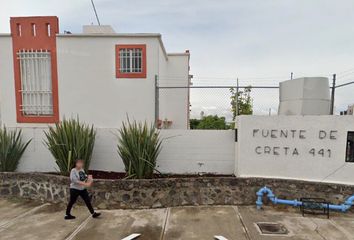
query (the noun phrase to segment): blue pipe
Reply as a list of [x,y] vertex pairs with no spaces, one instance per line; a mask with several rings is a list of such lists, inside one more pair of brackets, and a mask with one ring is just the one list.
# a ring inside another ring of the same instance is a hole
[[[259,189],[256,194],[257,196],[257,202],[256,200],[257,209],[261,209],[261,208],[263,204],[262,199],[265,194],[268,198],[273,204],[283,204],[293,206],[295,207],[300,206],[303,204],[302,202],[295,199],[296,200],[292,200],[280,199],[276,198],[271,189],[266,187],[264,187]],[[343,204],[337,205],[333,204],[329,204],[329,209],[339,211],[345,212],[351,208],[354,204],[354,195],[351,195]],[[324,203],[322,207],[327,207]]]

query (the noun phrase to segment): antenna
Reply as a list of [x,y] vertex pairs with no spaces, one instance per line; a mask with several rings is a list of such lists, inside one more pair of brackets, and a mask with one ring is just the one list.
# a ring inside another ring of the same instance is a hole
[[101,25],[99,19],[95,6],[93,0],[91,0],[92,6],[97,20],[99,27]]

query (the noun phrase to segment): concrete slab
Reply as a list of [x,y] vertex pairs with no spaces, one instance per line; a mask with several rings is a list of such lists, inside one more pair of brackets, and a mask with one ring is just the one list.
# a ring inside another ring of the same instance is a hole
[[166,230],[164,240],[175,240],[179,239],[192,240],[197,239],[210,240],[214,239],[213,236],[220,235],[230,240],[247,240],[243,230],[242,225],[235,210],[232,206],[216,206],[211,207],[191,207],[171,208],[170,214],[168,222],[166,226]]
[[[348,234],[346,234],[335,226],[332,221],[325,218],[308,216],[304,217],[298,212],[291,210],[279,210],[269,209],[258,211],[255,207],[239,207],[239,210],[242,216],[243,221],[251,238],[255,240],[281,239],[312,240],[334,239],[349,240],[354,238],[350,238]],[[262,235],[255,223],[258,222],[275,222],[283,224],[289,231],[288,236],[272,235]]]
[[27,212],[35,207],[39,205],[39,203],[27,200],[17,199],[8,200],[4,199],[0,199],[0,227],[7,223],[13,219]]
[[114,239],[119,240],[134,233],[142,233],[138,240],[159,240],[163,230],[164,224],[168,210],[166,209],[154,209],[148,210],[120,210],[102,211],[102,217],[98,219],[93,219],[87,223],[73,239],[87,240],[91,239],[108,240]]
[[354,214],[352,213],[339,213],[334,216],[331,216],[331,223],[345,235],[349,239],[354,239]]
[[[0,222],[4,223],[0,229],[0,240],[16,239],[20,240],[24,239],[39,240],[45,239],[58,240],[95,240],[115,239],[119,240],[134,233],[142,233],[138,240],[208,240],[212,240],[214,235],[222,236],[229,240],[326,240],[354,240],[354,213],[337,213],[331,212],[331,219],[310,216],[302,217],[298,210],[293,208],[282,208],[266,207],[264,211],[259,211],[253,206],[226,206],[182,207],[167,209],[133,210],[111,210],[103,211],[101,219],[92,219],[85,207],[76,207],[72,213],[78,218],[69,222],[63,219],[65,206],[51,205],[42,206],[37,203],[20,200],[14,201],[0,199]],[[273,235],[262,235],[256,226],[255,222],[275,222],[283,224],[289,231],[289,235],[285,236]]]
[[78,218],[70,221],[64,221],[64,212],[62,207],[55,205],[50,205],[42,208],[37,211],[33,214],[24,217],[19,219],[15,222],[9,226],[4,229],[0,229],[1,240],[14,240],[12,239],[20,240],[24,239],[39,240],[47,239],[56,240],[63,240],[73,232],[89,215],[88,210],[82,207],[74,209],[73,214]]

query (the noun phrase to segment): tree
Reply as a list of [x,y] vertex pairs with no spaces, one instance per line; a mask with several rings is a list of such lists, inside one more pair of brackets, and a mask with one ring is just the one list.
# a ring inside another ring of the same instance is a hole
[[251,94],[251,86],[249,86],[244,88],[244,91],[239,91],[238,92],[236,88],[230,88],[231,98],[231,108],[233,115],[233,120],[235,120],[236,116],[241,115],[252,115],[253,113],[253,99],[250,94]]
[[216,115],[210,115],[206,116],[203,116],[202,119],[191,119],[190,121],[190,125],[191,129],[230,129],[230,125],[226,123],[225,118],[226,117],[219,117]]
[[199,119],[190,119],[190,129],[197,129],[199,124],[201,120]]

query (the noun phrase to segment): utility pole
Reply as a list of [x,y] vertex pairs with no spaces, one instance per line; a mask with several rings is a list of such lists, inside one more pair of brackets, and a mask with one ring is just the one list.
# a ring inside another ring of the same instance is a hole
[[335,96],[336,80],[336,74],[333,74],[331,94],[331,101],[330,114],[333,115],[334,113],[334,104]]
[[159,86],[158,75],[155,75],[155,125],[157,129],[159,126],[159,90],[160,90]]
[[239,115],[239,108],[238,104],[239,105],[238,101],[239,93],[239,80],[237,77],[236,95],[236,104],[235,109],[236,107],[235,111],[236,109],[236,115],[235,113],[236,117]]

